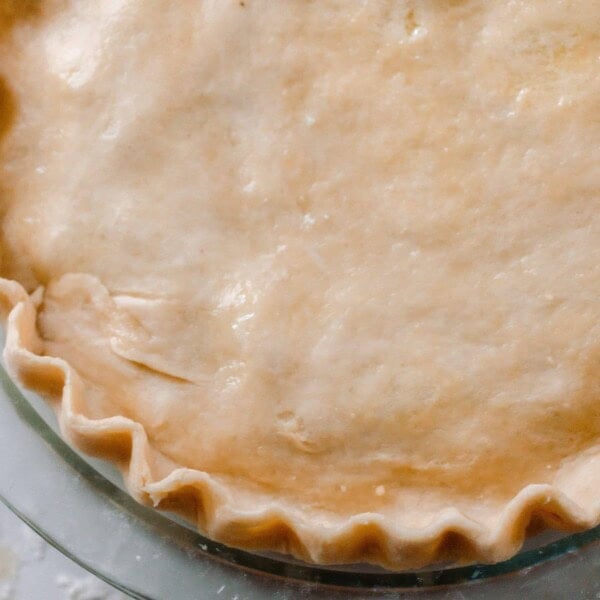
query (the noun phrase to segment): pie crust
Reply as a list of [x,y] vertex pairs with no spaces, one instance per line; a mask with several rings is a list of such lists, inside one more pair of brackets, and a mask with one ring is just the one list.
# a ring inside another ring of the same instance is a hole
[[571,530],[600,523],[600,4],[586,0],[510,2],[495,0],[341,0],[147,1],[4,0],[0,5],[0,208],[0,298],[6,322],[5,362],[16,380],[54,401],[64,436],[83,451],[115,461],[137,500],[188,515],[209,537],[238,547],[281,551],[315,563],[373,562],[398,570],[442,560],[495,562],[517,553],[527,532],[545,526]]

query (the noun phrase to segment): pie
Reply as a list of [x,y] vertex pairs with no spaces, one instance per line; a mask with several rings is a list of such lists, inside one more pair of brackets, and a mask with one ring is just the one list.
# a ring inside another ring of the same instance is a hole
[[54,402],[65,438],[84,451],[113,460],[138,501],[186,514],[211,538],[238,547],[285,552],[316,564],[370,562],[401,570],[442,560],[495,562],[515,554],[530,531],[545,527],[574,530],[600,523],[600,3],[585,0],[509,2],[498,0],[288,0],[152,1],[4,0],[0,1],[1,151],[0,301],[6,321],[5,361],[14,378]]

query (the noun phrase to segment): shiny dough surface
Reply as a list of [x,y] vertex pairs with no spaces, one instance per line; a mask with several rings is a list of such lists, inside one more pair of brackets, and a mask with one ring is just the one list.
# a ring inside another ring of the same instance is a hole
[[7,362],[18,378],[57,400],[64,434],[91,451],[117,457],[133,493],[142,500],[192,513],[207,534],[238,546],[280,549],[315,562],[372,561],[398,568],[443,558],[497,560],[516,552],[531,515],[553,526],[588,527],[600,521],[600,5],[587,1],[409,0],[77,1],[15,2],[6,0],[0,16],[2,96],[0,272],[8,322]]

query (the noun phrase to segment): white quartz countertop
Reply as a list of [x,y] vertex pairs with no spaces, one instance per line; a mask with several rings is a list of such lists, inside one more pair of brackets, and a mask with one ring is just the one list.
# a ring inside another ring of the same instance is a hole
[[127,597],[96,578],[58,552],[9,511],[0,503],[0,600],[125,600]]

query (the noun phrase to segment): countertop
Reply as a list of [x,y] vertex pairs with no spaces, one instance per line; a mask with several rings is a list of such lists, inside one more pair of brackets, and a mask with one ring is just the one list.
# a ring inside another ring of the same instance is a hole
[[0,600],[126,600],[127,597],[93,576],[54,549],[0,503]]

